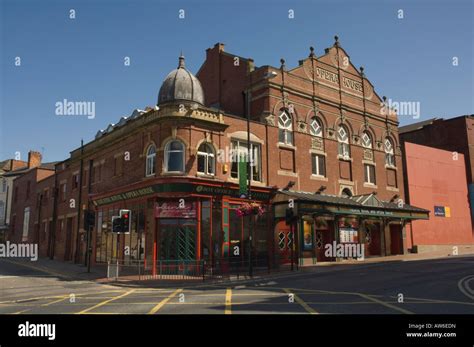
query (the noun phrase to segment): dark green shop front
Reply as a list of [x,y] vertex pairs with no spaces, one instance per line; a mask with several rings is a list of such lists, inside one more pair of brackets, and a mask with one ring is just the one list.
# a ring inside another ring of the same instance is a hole
[[[406,253],[405,236],[405,225],[413,220],[429,218],[429,211],[406,204],[382,201],[372,194],[349,197],[341,197],[331,195],[279,190],[273,201],[275,223],[274,238],[277,247],[275,256],[283,262],[299,261],[300,265],[339,260],[345,257],[328,257],[326,252],[329,245],[335,244],[350,245],[361,245],[364,250],[364,255],[369,257],[402,254]],[[285,221],[286,211],[291,206],[296,217],[291,226]]]
[[[184,263],[202,264],[203,261],[210,266],[216,266],[222,263],[248,262],[250,249],[252,262],[256,265],[261,264],[268,266],[272,248],[271,209],[269,205],[270,193],[268,189],[256,189],[252,192],[255,202],[263,207],[265,211],[261,216],[239,216],[239,208],[249,200],[240,199],[239,188],[235,185],[186,181],[188,182],[164,182],[116,193],[112,195],[97,197],[93,200],[97,210],[97,221],[95,237],[95,246],[96,262],[118,262],[126,266],[141,266],[155,274],[163,264]],[[130,234],[116,235],[111,230],[111,221],[113,216],[118,215],[120,209],[130,209],[132,214],[132,226]],[[249,247],[249,232],[252,234],[251,247]]]

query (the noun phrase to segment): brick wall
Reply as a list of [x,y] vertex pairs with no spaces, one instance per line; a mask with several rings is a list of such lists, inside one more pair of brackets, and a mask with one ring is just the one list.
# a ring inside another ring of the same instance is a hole
[[[48,170],[37,168],[35,168],[18,177],[13,182],[13,190],[10,229],[8,233],[8,239],[12,242],[36,242],[37,238],[37,230],[34,223],[37,221],[37,208],[38,204],[37,185],[38,180],[43,179],[54,174],[54,170]],[[29,226],[26,241],[22,237],[25,212],[25,208],[29,208]]]

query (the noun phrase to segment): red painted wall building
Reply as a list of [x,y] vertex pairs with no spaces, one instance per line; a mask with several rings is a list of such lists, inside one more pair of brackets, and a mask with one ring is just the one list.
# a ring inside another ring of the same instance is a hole
[[408,249],[416,245],[417,251],[444,249],[451,250],[453,246],[468,245],[474,242],[472,233],[464,155],[460,154],[456,155],[451,152],[411,143],[405,141],[406,166],[405,171],[407,188],[406,193],[409,203],[430,210],[430,220],[413,221],[411,231],[408,229],[407,242]]

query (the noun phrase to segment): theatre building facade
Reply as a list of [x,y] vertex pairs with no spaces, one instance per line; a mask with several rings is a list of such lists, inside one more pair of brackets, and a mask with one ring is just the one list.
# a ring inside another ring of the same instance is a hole
[[[224,45],[219,43],[206,51],[206,59],[195,76],[186,68],[183,56],[179,58],[178,67],[166,77],[159,91],[157,106],[139,110],[98,132],[94,140],[73,151],[68,159],[57,165],[55,175],[47,179],[56,195],[53,220],[57,223],[44,232],[49,245],[48,255],[61,259],[85,260],[88,240],[92,250],[91,262],[102,263],[118,260],[124,264],[141,264],[155,273],[160,265],[175,261],[202,262],[216,264],[251,261],[253,265],[273,267],[296,259],[301,264],[336,260],[324,252],[325,245],[333,242],[363,245],[366,257],[406,253],[405,225],[413,220],[429,218],[429,212],[404,203],[402,164],[396,114],[385,106],[364,74],[363,69],[356,70],[336,37],[335,43],[318,58],[311,47],[308,57],[289,70],[282,58],[280,67],[265,66],[255,67],[254,61],[225,52]],[[113,219],[121,210],[131,210],[131,231],[120,235],[112,231]],[[94,211],[93,227],[85,231],[83,218],[87,211]]]

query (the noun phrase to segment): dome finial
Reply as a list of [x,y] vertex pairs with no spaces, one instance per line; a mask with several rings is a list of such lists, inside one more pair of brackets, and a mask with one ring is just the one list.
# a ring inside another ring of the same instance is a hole
[[158,100],[157,104],[160,106],[169,103],[176,103],[180,104],[185,102],[192,105],[197,104],[201,106],[205,104],[204,93],[200,81],[189,71],[185,67],[184,57],[181,51],[179,58],[179,63],[178,67],[169,73],[164,80],[160,88],[158,95]]
[[185,57],[183,55],[182,50],[181,53],[179,57],[179,63],[178,68],[184,68],[185,66]]

